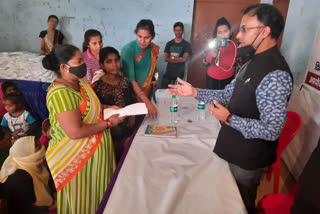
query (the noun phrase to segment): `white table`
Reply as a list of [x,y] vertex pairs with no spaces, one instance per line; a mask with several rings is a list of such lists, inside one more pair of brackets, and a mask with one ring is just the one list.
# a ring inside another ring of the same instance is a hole
[[179,120],[177,126],[178,138],[166,138],[148,137],[144,136],[144,132],[148,124],[154,124],[169,125],[169,112],[170,96],[165,90],[158,90],[156,96],[158,101],[157,105],[159,112],[159,120],[152,120],[147,117],[142,124],[135,137],[121,169],[103,213],[108,214],[130,213],[131,214],[201,214],[218,213],[237,214],[246,213],[244,205],[235,181],[226,162],[218,157],[213,151],[215,143],[220,127],[219,122],[206,111],[206,121],[196,121],[197,109],[197,101],[193,98],[179,97]]

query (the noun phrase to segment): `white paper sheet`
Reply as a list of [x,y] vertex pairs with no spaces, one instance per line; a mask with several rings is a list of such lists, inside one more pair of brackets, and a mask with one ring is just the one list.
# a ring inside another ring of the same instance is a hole
[[120,117],[124,116],[141,115],[149,113],[146,107],[145,103],[134,103],[136,104],[132,104],[120,109],[116,109],[110,108],[104,109],[104,119],[106,119],[112,116],[113,115],[119,114]]

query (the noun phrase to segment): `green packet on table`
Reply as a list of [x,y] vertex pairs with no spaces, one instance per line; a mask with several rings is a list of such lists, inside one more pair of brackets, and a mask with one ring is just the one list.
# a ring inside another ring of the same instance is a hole
[[148,125],[147,127],[144,135],[147,136],[165,137],[177,137],[177,130],[175,126],[156,125],[155,125]]

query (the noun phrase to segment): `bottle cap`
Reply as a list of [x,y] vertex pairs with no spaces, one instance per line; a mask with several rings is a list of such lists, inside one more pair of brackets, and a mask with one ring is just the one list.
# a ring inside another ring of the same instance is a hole
[[176,98],[176,95],[172,95],[172,98]]
[[180,78],[178,77],[177,77],[174,84],[177,85],[181,85],[178,80]]

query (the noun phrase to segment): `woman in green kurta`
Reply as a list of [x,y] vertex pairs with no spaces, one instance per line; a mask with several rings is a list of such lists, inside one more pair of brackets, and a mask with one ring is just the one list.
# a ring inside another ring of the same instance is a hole
[[121,54],[122,71],[128,78],[132,82],[133,88],[138,98],[141,101],[145,103],[148,110],[149,115],[154,118],[157,117],[157,110],[155,106],[150,101],[153,84],[153,78],[159,53],[159,46],[155,45],[152,41],[155,36],[154,26],[152,20],[141,20],[137,25],[135,31],[137,40],[132,41],[123,47]]
[[118,124],[122,119],[114,116],[103,121],[100,102],[92,89],[83,77],[86,75],[86,66],[83,61],[81,53],[78,48],[71,45],[63,45],[57,47],[48,55],[43,59],[42,64],[46,69],[54,71],[58,76],[48,90],[47,99],[47,106],[50,114],[49,118],[51,125],[50,133],[52,138],[49,143],[46,157],[57,191],[57,207],[58,213],[95,213],[97,209],[113,173],[115,168],[115,161],[112,140],[110,135],[109,128]]

